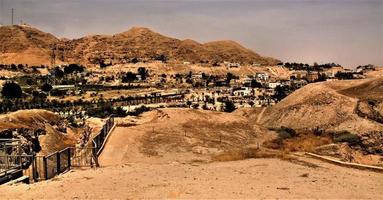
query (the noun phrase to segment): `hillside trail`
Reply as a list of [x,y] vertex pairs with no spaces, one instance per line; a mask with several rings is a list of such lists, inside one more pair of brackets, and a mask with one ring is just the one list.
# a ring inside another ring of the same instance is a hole
[[106,143],[104,148],[99,157],[99,162],[101,166],[111,166],[121,164],[124,157],[125,152],[134,150],[136,133],[128,131],[126,131],[128,130],[121,127],[116,127],[110,134],[110,135]]
[[261,119],[262,119],[263,115],[267,108],[268,107],[263,107],[261,112],[258,114],[257,118],[256,123],[259,124]]

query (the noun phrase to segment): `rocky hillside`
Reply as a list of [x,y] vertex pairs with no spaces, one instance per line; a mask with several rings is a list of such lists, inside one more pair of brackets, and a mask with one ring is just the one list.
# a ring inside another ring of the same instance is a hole
[[45,33],[37,29],[27,26],[0,26],[0,62],[5,64],[18,63],[33,65],[50,64],[51,45],[60,41],[56,37],[48,33]]
[[[383,142],[383,96],[382,78],[377,78],[373,79],[323,82],[310,84],[296,91],[274,106],[266,109],[263,113],[259,112],[260,118],[253,116],[254,119],[258,118],[259,123],[269,128],[279,130],[284,127],[295,130],[299,136],[296,140],[304,140],[308,138],[312,141],[316,140],[321,139],[329,138],[335,142],[340,141],[346,141],[352,146],[356,146],[352,143],[358,144],[359,148],[364,153],[378,154],[382,157]],[[350,160],[359,162],[355,151],[350,151],[354,160]],[[380,159],[377,163],[383,164]],[[298,145],[293,141],[293,145]],[[313,146],[317,146],[311,142]],[[365,163],[365,161],[359,161]]]
[[273,65],[280,61],[275,59],[263,57],[233,41],[219,41],[202,44],[192,40],[180,40],[164,36],[149,29],[136,27],[125,32],[113,35],[103,35],[87,36],[79,39],[69,40],[60,40],[52,35],[27,26],[4,26],[0,28],[0,40],[1,44],[0,54],[1,62],[8,63],[41,64],[49,64],[51,59],[52,50],[52,45],[55,44],[55,52],[56,62],[79,63],[87,65],[92,64],[98,64],[102,61],[106,63],[119,64],[130,62],[134,60],[149,61],[164,59],[171,61],[200,63],[201,61],[212,63],[221,63],[225,61],[249,64],[255,63]]

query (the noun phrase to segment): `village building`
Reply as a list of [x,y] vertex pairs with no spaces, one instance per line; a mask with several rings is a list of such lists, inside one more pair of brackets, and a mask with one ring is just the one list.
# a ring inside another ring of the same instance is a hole
[[240,63],[236,63],[226,62],[225,60],[224,64],[226,67],[233,68],[237,68],[241,67],[241,64]]
[[275,88],[281,85],[281,83],[279,82],[269,82],[268,84],[267,82],[267,87],[272,89],[276,89]]
[[251,88],[247,87],[242,87],[238,90],[234,90],[233,93],[234,96],[244,97],[247,96],[251,96],[253,92]]
[[319,79],[319,73],[317,72],[309,72],[306,77],[307,81],[310,82],[314,82]]
[[295,77],[297,79],[302,79],[306,78],[306,77],[308,73],[307,71],[299,70],[300,71],[295,71],[292,73],[292,77]]
[[257,73],[256,73],[255,77],[257,80],[266,81],[269,79],[269,75],[267,73],[263,72],[259,72]]

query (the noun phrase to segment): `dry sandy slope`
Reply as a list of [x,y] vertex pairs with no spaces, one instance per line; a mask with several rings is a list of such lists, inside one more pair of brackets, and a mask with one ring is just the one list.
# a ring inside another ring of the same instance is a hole
[[315,168],[302,165],[274,159],[255,159],[231,162],[220,162],[204,164],[200,163],[189,163],[175,162],[164,164],[149,164],[135,163],[84,171],[78,170],[60,176],[52,180],[31,185],[0,186],[1,199],[38,199],[42,198],[53,199],[70,199],[74,198],[103,199],[168,198],[199,199],[211,198],[216,199],[253,198],[321,198],[344,199],[383,199],[383,174],[344,168],[311,160],[305,159],[319,166]]
[[323,82],[308,85],[296,91],[276,105],[266,110],[260,122],[267,127],[278,127],[285,126],[297,129],[312,129],[318,127],[327,130],[346,130],[358,134],[365,134],[374,131],[383,131],[383,125],[374,121],[359,117],[354,111],[359,99],[367,97],[371,99],[381,100],[383,92],[383,87],[381,86],[383,79],[378,79]]
[[[187,109],[159,109],[144,114],[138,118],[133,119],[134,126],[126,127],[117,127],[108,140],[100,158],[100,163],[106,165],[111,165],[128,162],[146,162],[148,157],[155,157],[158,163],[177,157],[182,157],[186,160],[195,159],[197,153],[198,159],[229,150],[237,149],[261,143],[272,135],[269,131],[251,123],[244,117],[235,113],[231,114],[217,112]],[[128,123],[129,119],[124,119],[123,122]],[[150,162],[154,161],[151,158]]]
[[[211,162],[210,155],[221,151],[239,148],[267,139],[270,135],[257,125],[249,125],[246,117],[240,112],[230,114],[186,109],[161,109],[146,113],[138,118],[127,118],[118,120],[121,127],[117,127],[112,133],[100,158],[100,164],[105,167],[95,169],[83,170],[77,169],[48,181],[30,185],[0,186],[0,191],[3,199],[10,199],[19,198],[24,199],[57,198],[61,199],[78,198],[98,199],[173,198],[198,199],[214,198],[223,199],[232,198],[350,198],[379,199],[383,198],[383,174],[339,167],[308,158],[301,157],[296,160],[287,161],[275,159],[256,159],[228,162]],[[217,136],[221,134],[223,142],[217,142]]]

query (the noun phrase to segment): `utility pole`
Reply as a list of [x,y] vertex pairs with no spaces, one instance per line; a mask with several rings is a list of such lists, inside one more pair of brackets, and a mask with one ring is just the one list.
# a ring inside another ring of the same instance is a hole
[[15,24],[14,23],[14,8],[12,8],[11,11],[11,25]]
[[4,2],[4,0],[1,0],[0,3],[0,20],[1,18],[0,22],[0,26],[5,25],[5,20],[4,19],[5,17],[1,14],[3,14]]

